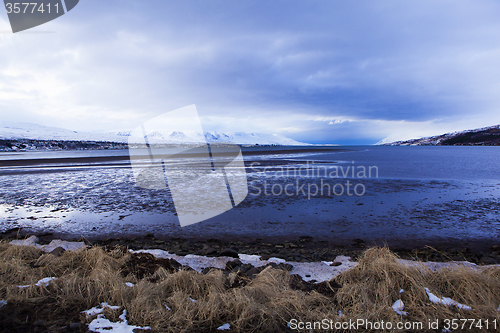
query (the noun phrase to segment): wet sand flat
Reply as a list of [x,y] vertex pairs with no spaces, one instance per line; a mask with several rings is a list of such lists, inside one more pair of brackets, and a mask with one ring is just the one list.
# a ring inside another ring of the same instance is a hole
[[[344,160],[348,150],[340,148],[313,149],[274,151],[271,159],[269,152],[244,155],[250,194],[234,209],[213,218],[188,227],[180,228],[169,190],[146,190],[135,185],[131,168],[126,161],[115,163],[116,156],[97,162],[93,159],[81,163],[96,163],[92,165],[75,165],[73,160],[60,159],[59,164],[38,166],[30,165],[5,167],[0,170],[0,231],[18,228],[34,233],[48,232],[65,237],[83,236],[92,239],[116,237],[137,237],[151,232],[158,238],[217,239],[236,240],[267,239],[274,241],[282,239],[294,239],[305,236],[335,244],[350,244],[360,239],[367,244],[384,244],[414,246],[441,244],[485,244],[489,246],[496,244],[500,233],[500,196],[498,183],[493,180],[465,180],[372,178],[360,179],[345,177],[335,178],[323,177],[313,173],[307,175],[279,172],[293,168],[307,172],[311,169],[326,168],[330,170],[341,165],[350,166]],[[310,195],[299,190],[327,185],[332,187],[338,184],[345,186],[348,181],[354,184],[361,183],[366,190],[363,196],[321,193]],[[294,195],[277,194],[277,189],[286,187]]]

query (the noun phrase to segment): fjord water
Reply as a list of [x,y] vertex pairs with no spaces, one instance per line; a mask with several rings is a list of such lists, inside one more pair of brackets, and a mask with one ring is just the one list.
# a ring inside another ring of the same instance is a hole
[[500,181],[500,147],[494,146],[376,146],[356,147],[350,146],[351,151],[342,152],[333,156],[329,154],[318,155],[313,158],[320,161],[331,160],[343,163],[349,163],[354,162],[361,165],[375,165],[379,167],[379,178],[398,179],[446,180]]
[[[319,147],[287,147],[284,153],[282,147],[243,148],[250,192],[246,199],[234,209],[198,224],[180,228],[171,196],[168,190],[146,190],[136,186],[129,163],[126,159],[127,151],[38,152],[18,154],[15,159],[61,158],[56,164],[0,167],[0,229],[5,230],[19,226],[33,232],[51,232],[65,236],[83,236],[93,238],[139,235],[151,232],[157,236],[205,238],[289,238],[304,236],[341,243],[348,243],[360,238],[368,242],[396,244],[475,243],[491,244],[496,242],[500,233],[500,147],[435,147],[350,146],[332,148],[331,152],[319,151]],[[375,167],[379,174],[359,179],[347,171],[345,177],[332,178],[315,172],[306,175],[280,174],[280,170],[298,169],[305,166],[306,170],[321,169]],[[305,195],[298,189],[320,184],[322,180],[331,185],[362,184],[365,190],[363,195]],[[63,163],[66,158],[76,157],[111,156],[123,156],[121,163]],[[288,185],[292,195],[279,194],[275,190]],[[0,160],[13,159],[14,155],[2,154]]]

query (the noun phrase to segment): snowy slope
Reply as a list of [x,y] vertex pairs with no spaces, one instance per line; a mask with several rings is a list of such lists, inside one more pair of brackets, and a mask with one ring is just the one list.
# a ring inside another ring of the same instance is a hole
[[78,141],[97,141],[120,142],[126,142],[126,137],[101,133],[94,133],[74,131],[55,127],[49,127],[31,123],[5,122],[0,120],[0,139],[23,139],[46,140]]
[[405,146],[425,146],[448,145],[500,145],[500,125],[498,125],[462,131],[458,131],[435,136],[409,140],[405,141],[387,142],[382,141],[376,144],[378,145]]
[[[50,127],[29,123],[19,123],[0,121],[0,139],[24,139],[47,140],[82,141],[128,142],[130,138],[132,142],[141,142],[141,138],[136,138],[130,137],[130,131],[87,132],[75,131],[54,127]],[[147,134],[150,143],[197,143],[201,142],[220,143],[252,144],[267,145],[273,144],[280,145],[307,145],[302,143],[278,134],[247,133],[239,132],[229,132],[225,133],[213,132],[206,132],[205,134],[194,132],[182,132],[178,131],[170,132],[158,130]]]

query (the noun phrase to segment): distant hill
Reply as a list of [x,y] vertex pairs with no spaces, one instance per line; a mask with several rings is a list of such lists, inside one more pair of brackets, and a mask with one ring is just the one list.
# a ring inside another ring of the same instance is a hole
[[473,146],[500,146],[500,125],[496,125],[494,126],[444,134],[437,136],[414,139],[406,141],[399,141],[385,144],[383,145],[400,146],[436,146],[440,145]]
[[[49,127],[36,124],[28,123],[4,122],[0,121],[0,140],[54,140],[58,141],[103,142],[128,143],[130,138],[133,143],[136,138],[130,137],[130,131],[96,132],[90,132],[74,131],[66,129],[54,127]],[[230,143],[252,145],[308,145],[278,134],[249,133],[239,132],[234,132],[220,133],[215,131],[202,133],[188,133],[178,132],[157,131],[148,134],[150,142],[157,143],[177,144],[206,142],[213,143]]]

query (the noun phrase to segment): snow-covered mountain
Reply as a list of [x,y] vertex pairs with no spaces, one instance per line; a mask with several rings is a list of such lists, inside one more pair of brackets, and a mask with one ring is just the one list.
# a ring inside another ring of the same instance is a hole
[[47,140],[70,141],[94,141],[117,142],[126,142],[126,137],[104,133],[95,133],[76,131],[55,127],[51,127],[30,123],[0,121],[0,139],[9,139],[13,140],[18,139]]
[[475,129],[443,134],[441,135],[404,141],[400,141],[389,143],[379,143],[383,145],[400,146],[426,146],[449,145],[500,145],[500,125],[491,126]]
[[[0,139],[22,139],[45,140],[80,141],[93,141],[116,142],[124,143],[131,142],[141,142],[142,138],[137,138],[131,137],[131,131],[83,132],[54,127],[50,127],[29,123],[24,123],[4,122],[0,121]],[[217,143],[230,143],[254,145],[307,145],[306,143],[302,143],[278,134],[247,133],[239,132],[234,132],[220,133],[215,131],[202,133],[192,132],[184,132],[176,131],[170,132],[157,130],[146,134],[150,143],[198,143],[202,142]]]
[[[162,132],[156,131],[147,133],[149,143],[198,143],[202,142],[217,143],[230,143],[254,145],[256,144],[263,145],[307,145],[307,144],[299,142],[281,135],[275,134],[251,133],[237,132],[218,133],[217,131],[201,133],[195,132],[182,132],[178,131],[170,132]],[[130,138],[132,142],[135,142],[134,138]]]

